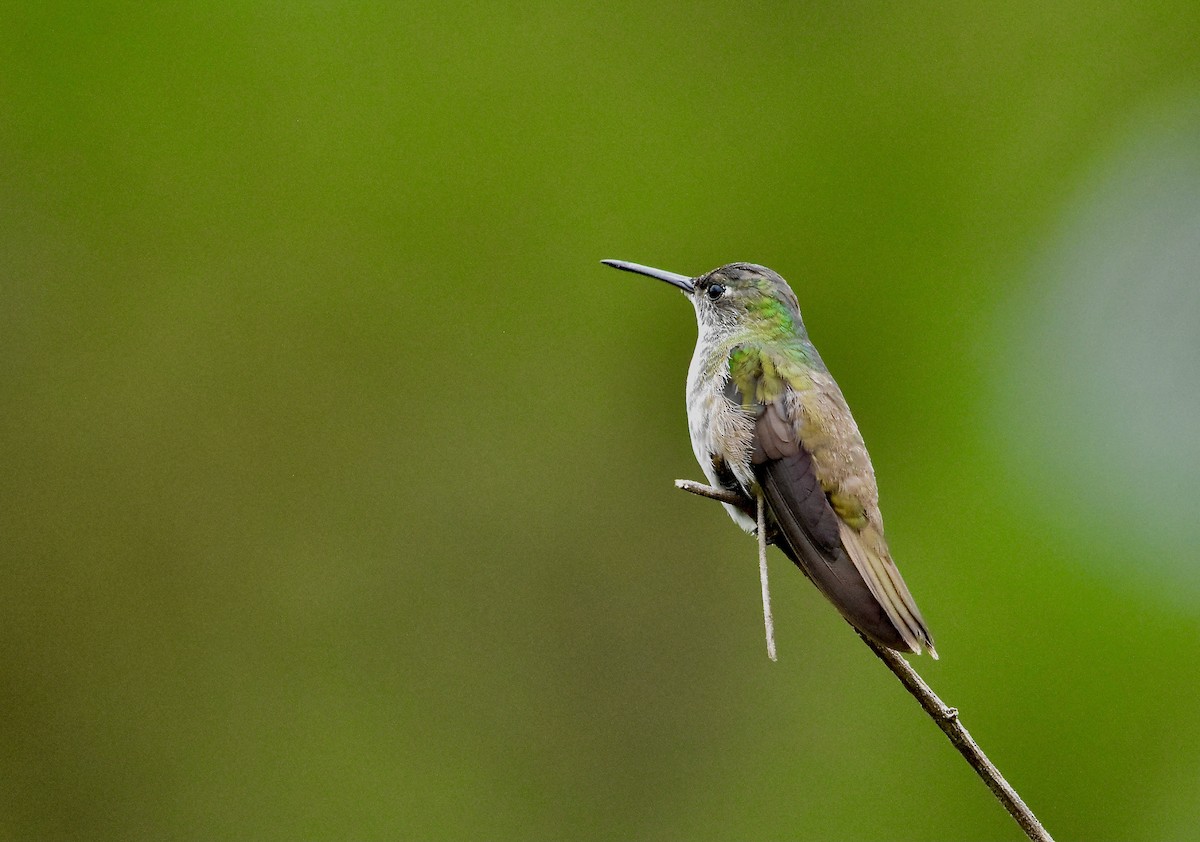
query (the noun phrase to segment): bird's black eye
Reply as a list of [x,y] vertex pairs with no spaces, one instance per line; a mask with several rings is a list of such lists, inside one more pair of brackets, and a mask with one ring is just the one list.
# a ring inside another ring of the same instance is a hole
[[709,298],[714,301],[720,298],[725,293],[726,288],[723,284],[715,283],[708,286],[706,290],[706,293]]

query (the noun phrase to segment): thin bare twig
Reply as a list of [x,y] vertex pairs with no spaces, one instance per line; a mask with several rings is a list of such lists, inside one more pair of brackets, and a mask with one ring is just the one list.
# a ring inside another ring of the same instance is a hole
[[756,518],[756,510],[753,506],[749,505],[746,497],[740,493],[712,487],[690,480],[679,479],[675,481],[675,486],[680,489],[696,495],[704,497],[737,507],[751,518]]
[[947,705],[939,698],[906,660],[893,650],[880,646],[859,632],[860,636],[866,644],[887,666],[945,734],[953,745],[977,773],[1029,838],[1038,842],[1053,842],[1052,838],[1017,793],[974,740],[960,721],[957,709]]
[[765,513],[765,500],[761,493],[756,498],[757,518],[756,516],[757,541],[759,549],[759,566],[766,640],[768,656],[771,661],[777,661],[777,656],[773,620],[770,602],[767,559],[767,543]]
[[[892,672],[985,783],[1032,842],[1053,842],[1052,838],[1016,792],[973,739],[961,722],[956,709],[945,704],[906,661],[896,652],[873,642],[856,629],[861,639]],[[746,511],[745,498],[735,493],[686,480],[677,480],[675,486],[690,493],[727,503]],[[760,535],[763,528],[760,521]]]

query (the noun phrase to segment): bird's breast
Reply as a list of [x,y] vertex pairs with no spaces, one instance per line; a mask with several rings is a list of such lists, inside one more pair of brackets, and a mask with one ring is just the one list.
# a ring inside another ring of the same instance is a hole
[[730,400],[726,394],[726,385],[730,375],[727,362],[722,366],[720,358],[698,352],[693,358],[689,373],[687,391],[687,411],[690,436],[694,454],[704,473],[713,484],[728,484],[727,474],[723,483],[714,467],[715,462],[723,463],[734,475],[745,491],[754,484],[750,461],[753,447],[754,414]]

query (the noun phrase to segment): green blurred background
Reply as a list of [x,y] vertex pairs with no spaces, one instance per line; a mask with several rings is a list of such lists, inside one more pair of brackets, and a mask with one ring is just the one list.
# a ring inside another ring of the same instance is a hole
[[672,490],[675,477],[699,477],[687,440],[681,394],[695,329],[689,305],[662,285],[600,267],[611,256],[694,274],[736,259],[765,263],[787,276],[872,448],[893,550],[935,633],[943,660],[917,662],[1059,839],[1200,839],[1200,389],[1200,3],[1157,3],[382,5],[6,4],[0,12],[0,571],[0,836],[11,839],[1018,839],[1017,829],[920,710],[785,559],[772,556],[781,662],[764,657],[754,545],[712,504]]

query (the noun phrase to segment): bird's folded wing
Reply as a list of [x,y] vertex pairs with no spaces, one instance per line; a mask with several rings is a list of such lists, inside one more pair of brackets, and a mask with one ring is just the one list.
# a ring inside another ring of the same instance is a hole
[[[756,447],[754,471],[780,534],[787,543],[781,547],[849,622],[877,642],[890,648],[918,652],[921,648],[913,635],[893,621],[886,601],[879,599],[872,581],[875,571],[868,566],[866,574],[844,545],[842,536],[845,529],[829,502],[815,472],[811,455],[796,441],[781,451],[772,443],[766,447]],[[764,437],[763,428],[774,411],[768,408],[758,426],[760,440]],[[774,459],[767,455],[769,449],[781,454]]]
[[[794,422],[787,417],[787,386],[762,380],[777,374],[778,366],[756,366],[762,351],[751,348],[731,358],[731,376],[726,396],[756,412],[752,468],[783,541],[780,546],[849,622],[878,643],[894,649],[919,653],[925,646],[933,652],[931,637],[909,592],[890,558],[870,545],[882,545],[882,535],[872,534],[866,542],[859,530],[841,518],[831,502],[811,453],[804,447]],[[748,403],[745,395],[755,396]]]

